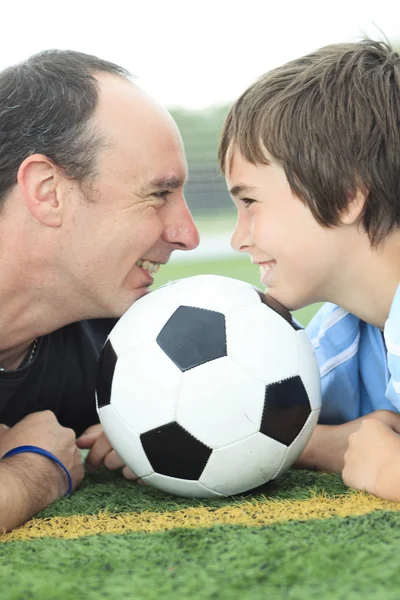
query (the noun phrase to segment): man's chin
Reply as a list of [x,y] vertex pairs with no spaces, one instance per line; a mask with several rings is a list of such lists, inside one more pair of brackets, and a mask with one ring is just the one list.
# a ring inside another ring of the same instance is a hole
[[137,301],[151,292],[151,289],[147,287],[141,287],[132,291],[128,296],[126,293],[125,299],[117,304],[116,303],[110,307],[110,317],[119,319],[136,301]]

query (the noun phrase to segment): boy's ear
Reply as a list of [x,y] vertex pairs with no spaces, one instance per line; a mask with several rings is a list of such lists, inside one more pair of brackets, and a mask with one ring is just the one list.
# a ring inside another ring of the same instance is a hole
[[29,211],[41,224],[51,227],[59,227],[62,222],[62,204],[60,180],[60,175],[58,167],[46,156],[40,154],[36,154],[28,157],[22,162],[19,168],[17,176],[17,180],[22,197]]
[[340,216],[340,220],[342,224],[347,225],[351,225],[357,223],[364,209],[365,203],[368,195],[368,191],[358,188],[356,194],[350,193],[347,194],[347,205],[345,209],[341,212]]

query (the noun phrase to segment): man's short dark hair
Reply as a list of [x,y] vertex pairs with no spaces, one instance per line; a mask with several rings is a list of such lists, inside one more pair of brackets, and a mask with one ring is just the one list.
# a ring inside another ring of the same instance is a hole
[[328,227],[338,225],[351,196],[360,189],[368,195],[360,221],[373,246],[378,244],[395,229],[400,227],[400,55],[387,43],[365,39],[358,43],[329,45],[267,73],[245,91],[231,108],[224,125],[220,140],[219,157],[222,170],[229,170],[230,149],[237,149],[251,164],[268,163],[265,150],[284,168],[286,176],[293,192],[306,203],[319,223]]
[[98,101],[98,82],[93,75],[104,72],[128,78],[130,74],[120,66],[88,54],[67,50],[46,50],[35,55],[20,64],[8,68],[0,73],[0,206],[17,179],[17,175],[20,164],[27,157],[37,153],[45,155],[61,168],[67,176],[81,183],[95,176],[97,152],[106,144],[100,133],[90,123]]

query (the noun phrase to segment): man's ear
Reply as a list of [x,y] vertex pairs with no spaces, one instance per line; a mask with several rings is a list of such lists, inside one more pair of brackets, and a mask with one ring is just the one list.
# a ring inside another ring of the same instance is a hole
[[368,196],[368,191],[358,188],[356,194],[350,193],[347,194],[347,205],[345,209],[341,212],[340,217],[340,221],[345,225],[350,225],[354,224],[358,222],[362,213],[364,209],[365,203]]
[[26,158],[20,165],[17,176],[17,180],[21,194],[30,213],[42,224],[49,227],[59,227],[62,222],[62,211],[63,207],[61,190],[62,188],[59,168],[46,156],[39,154],[35,154]]

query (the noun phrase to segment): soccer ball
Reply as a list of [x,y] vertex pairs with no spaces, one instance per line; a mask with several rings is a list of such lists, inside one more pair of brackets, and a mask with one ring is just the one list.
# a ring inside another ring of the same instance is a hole
[[292,465],[306,445],[317,422],[320,409],[320,375],[312,347],[305,332],[293,323],[289,313],[287,319],[265,303],[265,295],[249,284],[230,278],[212,275],[199,275],[172,282],[136,301],[116,324],[104,345],[99,363],[96,398],[99,417],[110,443],[127,465],[144,481],[164,491],[181,496],[196,497],[223,497],[251,490],[280,475]]

